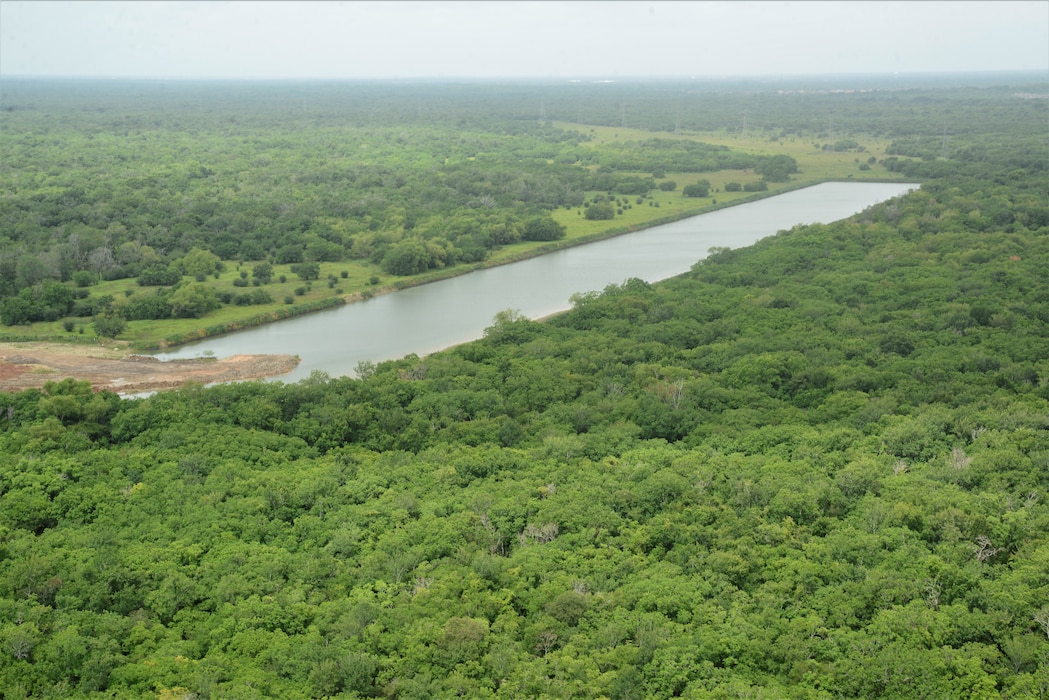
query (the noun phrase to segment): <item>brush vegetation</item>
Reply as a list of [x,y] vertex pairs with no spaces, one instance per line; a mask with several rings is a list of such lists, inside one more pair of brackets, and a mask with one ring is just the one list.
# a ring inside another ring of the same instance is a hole
[[[661,133],[657,130],[535,121],[519,102],[534,86],[503,94],[484,86],[421,86],[420,108],[390,122],[388,114],[405,100],[404,92],[381,84],[316,85],[303,94],[306,110],[297,107],[299,86],[92,82],[90,91],[80,82],[13,80],[4,83],[5,198],[0,199],[0,324],[0,338],[76,339],[76,335],[115,337],[147,350],[218,327],[243,327],[285,305],[317,302],[336,296],[347,301],[545,252],[553,241],[576,244],[797,186],[834,178],[902,179],[902,174],[878,164],[892,144],[882,135],[856,134],[845,151],[819,142],[831,136],[813,132],[812,142],[762,133]],[[197,284],[212,289],[214,302],[185,309],[166,296]],[[303,263],[321,265],[314,284],[296,274]],[[596,110],[606,105],[609,97],[587,93],[580,97]],[[638,98],[666,108],[665,99],[641,89]],[[683,196],[701,180],[710,187],[700,198]],[[252,272],[260,263],[269,267],[267,277]],[[747,189],[725,190],[729,182]]]
[[[71,379],[0,398],[0,686],[8,698],[639,698],[1043,698],[1049,693],[1049,236],[1044,131],[1010,130],[996,117],[1006,109],[1046,112],[1046,103],[1002,97],[967,103],[973,130],[954,144],[956,158],[923,157],[921,140],[895,166],[923,188],[839,223],[795,227],[744,249],[717,251],[686,274],[656,285],[633,279],[575,299],[573,310],[542,323],[501,312],[480,340],[432,355],[361,366],[358,379],[315,374],[302,382],[195,387],[128,401]],[[947,91],[930,93],[930,111],[955,104]]]

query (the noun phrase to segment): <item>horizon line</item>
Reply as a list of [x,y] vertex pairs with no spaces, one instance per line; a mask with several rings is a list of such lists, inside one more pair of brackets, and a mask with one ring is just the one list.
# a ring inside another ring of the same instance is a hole
[[893,77],[1024,74],[1042,74],[1049,80],[1049,69],[1016,68],[1008,69],[931,71],[888,71],[772,74],[704,75],[637,75],[610,77],[606,75],[548,76],[533,75],[529,76],[473,76],[465,75],[443,76],[341,76],[267,76],[188,76],[160,75],[150,76],[126,75],[25,74],[0,74],[0,79],[37,80],[115,80],[229,82],[286,82],[305,81],[314,82],[385,81],[425,81],[429,82],[450,81],[551,81],[606,83],[653,80],[697,81],[710,80],[759,80],[805,78],[870,77]]

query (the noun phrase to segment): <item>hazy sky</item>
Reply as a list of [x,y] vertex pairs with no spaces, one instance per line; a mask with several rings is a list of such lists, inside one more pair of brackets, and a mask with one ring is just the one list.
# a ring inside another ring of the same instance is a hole
[[1049,2],[596,2],[83,2],[0,1],[0,75],[277,78],[570,77],[718,76],[1018,70],[1049,70]]

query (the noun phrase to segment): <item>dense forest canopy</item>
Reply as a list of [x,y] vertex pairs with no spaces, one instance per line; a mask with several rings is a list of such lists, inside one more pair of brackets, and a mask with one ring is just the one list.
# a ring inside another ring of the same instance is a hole
[[[70,379],[16,394],[0,394],[0,684],[6,697],[324,698],[335,697],[1045,698],[1049,693],[1049,226],[1047,101],[1012,94],[1046,92],[1046,86],[949,87],[889,95],[797,94],[797,110],[820,122],[830,100],[898,138],[896,166],[924,182],[920,190],[829,225],[798,226],[745,249],[717,251],[680,278],[653,285],[634,279],[575,299],[572,311],[543,323],[502,312],[480,340],[429,356],[362,366],[360,378],[315,376],[301,382],[194,387],[129,401]],[[470,104],[474,120],[506,125],[505,139],[524,148],[577,149],[585,136],[539,125],[506,95]],[[316,124],[258,152],[303,161],[303,179],[337,166],[308,160],[341,145]],[[936,136],[911,125],[912,106],[940,115],[958,112],[949,153],[904,153]],[[447,144],[441,159],[484,153],[423,116],[406,127],[405,143]],[[223,169],[218,138],[213,161],[188,163],[179,157],[178,110],[170,111],[171,173],[193,183]],[[3,202],[23,223],[65,211],[108,211],[110,200],[57,206],[49,199],[18,201],[15,193]],[[195,261],[206,262],[213,214],[198,212]],[[399,148],[395,138],[383,147],[391,159],[423,157],[424,148]],[[774,99],[741,91],[723,96],[740,107]],[[87,138],[64,149],[71,163],[93,151]],[[674,118],[675,102],[652,97],[648,110]],[[425,94],[418,112],[457,113]],[[667,133],[655,133],[639,154],[659,153]],[[149,205],[131,200],[128,217],[154,217]],[[22,228],[3,247],[38,245]],[[247,206],[251,192],[230,192],[231,206]],[[29,105],[10,88],[4,109]],[[188,115],[200,109],[177,88]]]

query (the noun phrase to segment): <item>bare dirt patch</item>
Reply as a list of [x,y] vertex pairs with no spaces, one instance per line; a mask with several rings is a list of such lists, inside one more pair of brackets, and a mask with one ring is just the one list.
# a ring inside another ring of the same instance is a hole
[[105,389],[126,394],[177,388],[190,381],[207,384],[274,377],[289,372],[299,364],[299,358],[289,355],[240,355],[219,359],[194,359],[161,361],[154,357],[132,354],[125,348],[117,346],[65,345],[57,343],[34,343],[0,343],[0,391],[14,391],[42,387],[47,381],[59,381],[68,377],[89,381],[95,390]]

